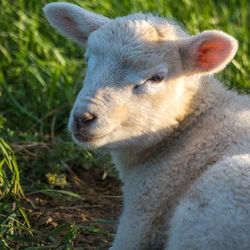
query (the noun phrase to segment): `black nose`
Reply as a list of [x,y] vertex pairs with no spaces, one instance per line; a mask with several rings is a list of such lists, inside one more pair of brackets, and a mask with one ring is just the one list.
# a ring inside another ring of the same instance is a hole
[[85,128],[95,121],[96,120],[96,116],[93,114],[87,112],[83,114],[74,114],[74,119],[75,129],[78,131]]

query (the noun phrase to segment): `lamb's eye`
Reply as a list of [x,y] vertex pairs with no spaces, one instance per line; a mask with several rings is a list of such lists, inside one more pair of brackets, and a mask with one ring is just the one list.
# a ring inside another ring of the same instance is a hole
[[164,80],[164,75],[158,74],[156,74],[154,75],[146,81],[151,81],[153,83],[159,83]]

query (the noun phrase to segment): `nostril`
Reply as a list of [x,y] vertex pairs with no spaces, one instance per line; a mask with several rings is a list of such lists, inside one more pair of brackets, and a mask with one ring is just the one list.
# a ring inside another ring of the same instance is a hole
[[93,114],[87,112],[87,113],[84,114],[82,118],[82,122],[87,123],[94,121],[96,118],[97,117]]
[[74,120],[77,130],[78,130],[88,125],[93,122],[96,118],[96,116],[94,114],[87,112],[83,114],[74,114]]

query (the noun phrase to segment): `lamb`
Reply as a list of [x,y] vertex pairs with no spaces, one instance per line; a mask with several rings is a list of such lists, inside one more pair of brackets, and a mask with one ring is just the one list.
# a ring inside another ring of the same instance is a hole
[[89,62],[83,88],[78,95],[70,115],[68,126],[74,140],[79,146],[91,149],[101,149],[111,153],[113,161],[119,172],[119,176],[123,183],[124,206],[113,245],[110,250],[136,250],[155,249],[178,250],[190,249],[215,250],[229,249],[250,250],[250,98],[225,89],[213,74],[222,70],[229,63],[236,53],[238,45],[235,39],[221,31],[213,30],[190,36],[172,21],[149,14],[139,13],[112,19],[90,12],[72,4],[58,2],[46,5],[44,9],[45,14],[51,25],[62,34],[86,48],[85,59]]

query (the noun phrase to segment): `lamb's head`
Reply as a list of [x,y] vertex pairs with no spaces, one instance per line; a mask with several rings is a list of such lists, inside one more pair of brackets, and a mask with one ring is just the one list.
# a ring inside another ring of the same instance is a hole
[[208,74],[221,70],[233,57],[237,49],[237,42],[231,37],[222,32],[216,31],[207,31],[192,37],[185,34],[179,26],[162,18],[141,14],[136,14],[112,20],[85,10],[75,5],[66,3],[50,3],[44,9],[45,13],[52,26],[68,37],[86,47],[85,58],[89,61],[83,88],[77,98],[71,113],[68,128],[72,132],[74,140],[81,146],[92,147],[120,148],[130,146],[146,147],[157,142],[170,133],[187,114],[187,108],[196,87],[186,87],[186,77]]

